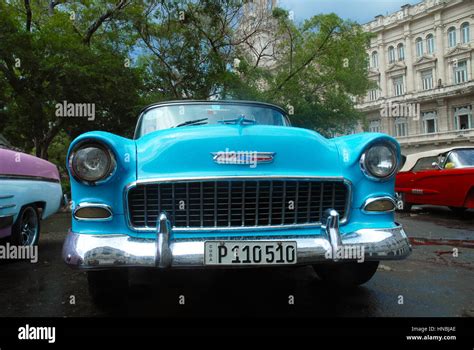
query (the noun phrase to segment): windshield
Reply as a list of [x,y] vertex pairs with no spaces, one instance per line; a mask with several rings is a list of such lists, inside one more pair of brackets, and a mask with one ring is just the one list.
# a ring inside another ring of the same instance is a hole
[[445,164],[445,169],[461,168],[470,167],[474,167],[474,149],[466,149],[464,150],[458,150],[451,152]]
[[177,127],[191,127],[197,125],[228,123],[237,123],[240,119],[244,120],[247,124],[251,123],[253,124],[283,126],[288,126],[289,123],[286,117],[282,112],[275,108],[259,105],[231,103],[184,103],[182,104],[177,104],[158,106],[145,112],[139,122],[137,127],[136,138],[139,138],[154,131]]

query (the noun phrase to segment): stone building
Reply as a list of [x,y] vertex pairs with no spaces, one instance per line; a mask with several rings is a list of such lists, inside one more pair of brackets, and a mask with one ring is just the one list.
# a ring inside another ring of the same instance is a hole
[[364,29],[374,34],[368,51],[369,59],[369,77],[379,86],[368,92],[364,100],[358,101],[357,108],[367,116],[366,128],[370,131],[387,133],[397,138],[402,147],[402,153],[409,154],[433,149],[474,144],[474,0],[426,0],[414,5],[405,5],[397,12],[384,16],[376,16],[374,20],[364,25]]
[[239,24],[237,32],[237,40],[242,40],[242,38],[246,38],[241,45],[242,50],[248,54],[251,59],[252,64],[256,66],[269,68],[276,67],[278,60],[278,56],[276,49],[279,37],[275,35],[276,27],[275,21],[272,17],[272,12],[278,5],[277,0],[248,0],[243,7],[243,15]]

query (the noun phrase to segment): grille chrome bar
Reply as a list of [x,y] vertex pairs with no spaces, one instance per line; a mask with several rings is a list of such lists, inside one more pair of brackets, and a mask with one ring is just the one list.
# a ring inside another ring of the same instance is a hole
[[229,181],[228,186],[228,216],[227,214],[228,222],[228,227],[231,227],[231,196],[232,182]]
[[218,200],[217,185],[217,181],[215,181],[214,184],[214,226],[217,226],[218,208]]
[[308,192],[307,207],[307,223],[311,222],[310,221],[310,217],[311,213],[310,209],[311,197],[311,192],[312,188],[311,185],[312,185],[310,181],[309,184]]

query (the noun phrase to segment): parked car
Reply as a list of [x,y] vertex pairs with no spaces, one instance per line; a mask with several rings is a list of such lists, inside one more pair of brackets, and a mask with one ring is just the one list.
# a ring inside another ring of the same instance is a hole
[[461,213],[470,208],[474,208],[474,147],[453,147],[408,155],[405,164],[396,177],[396,191],[399,201],[398,208],[401,210],[409,211],[414,204],[423,205],[428,205],[447,206],[456,213]]
[[40,232],[40,221],[57,212],[61,204],[62,192],[57,166],[47,161],[27,154],[12,150],[0,148],[0,238],[9,238],[12,244],[25,246],[38,244]]
[[[264,103],[239,101],[175,101],[150,105],[140,113],[133,140],[105,132],[87,132],[71,142],[68,159],[74,205],[71,230],[68,234],[63,249],[63,258],[68,265],[88,271],[89,288],[93,297],[98,298],[126,289],[128,282],[128,267],[172,268],[213,268],[220,267],[312,265],[323,280],[342,285],[357,285],[367,282],[375,273],[380,260],[406,258],[411,248],[402,226],[394,222],[394,183],[400,160],[400,150],[396,140],[385,134],[367,133],[327,139],[313,131],[291,126],[286,112],[278,106]],[[357,262],[356,254],[341,256],[341,252],[350,248],[361,253]]]

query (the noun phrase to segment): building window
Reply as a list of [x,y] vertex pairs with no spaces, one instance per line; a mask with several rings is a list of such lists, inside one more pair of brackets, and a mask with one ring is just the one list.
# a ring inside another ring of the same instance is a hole
[[472,114],[472,106],[468,105],[469,106],[464,106],[455,108],[454,119],[455,129],[458,130],[470,129],[473,127]]
[[428,34],[426,38],[427,46],[427,50],[428,54],[433,54],[435,50],[435,45],[434,36],[432,34]]
[[458,84],[463,83],[468,81],[467,62],[466,60],[462,61],[456,61],[453,66],[454,68],[454,78],[455,84]]
[[423,41],[420,37],[416,39],[415,43],[416,47],[416,51],[417,57],[421,57],[422,56],[424,51],[423,46]]
[[398,59],[399,61],[403,61],[405,58],[404,45],[400,43],[397,47],[398,55]]
[[455,27],[450,27],[448,30],[448,46],[451,48],[456,46],[456,31]]
[[374,132],[378,133],[381,132],[381,125],[380,120],[372,120],[374,121],[370,121],[369,126],[369,132]]
[[408,123],[406,118],[396,118],[395,123],[395,136],[398,137],[403,137],[408,136]]
[[425,134],[433,133],[437,132],[437,119],[436,112],[424,112],[422,114],[423,130]]
[[422,88],[424,90],[429,90],[433,88],[433,73],[432,69],[430,69],[421,72]]
[[470,26],[468,22],[466,22],[461,25],[461,31],[462,43],[468,43],[470,40]]
[[394,95],[396,96],[400,96],[404,94],[404,81],[403,76],[398,76],[400,77],[394,77],[393,80]]
[[372,67],[374,68],[378,68],[378,55],[377,51],[374,51],[371,56],[372,57],[371,59]]
[[373,89],[369,90],[369,101],[374,101],[378,99],[378,89]]
[[388,49],[388,53],[389,63],[394,63],[395,61],[395,50],[393,46],[390,46]]

